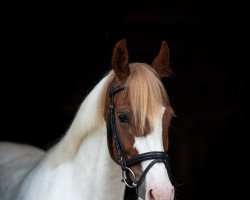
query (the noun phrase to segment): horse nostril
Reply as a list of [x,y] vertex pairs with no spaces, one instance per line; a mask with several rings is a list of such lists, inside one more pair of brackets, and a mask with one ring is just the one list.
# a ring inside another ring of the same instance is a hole
[[174,198],[174,194],[175,192],[174,187],[172,187],[168,189],[168,192],[163,190],[161,192],[157,190],[152,189],[148,190],[146,198],[146,200],[173,200]]
[[153,189],[150,189],[149,194],[150,200],[155,200],[155,198],[153,194]]

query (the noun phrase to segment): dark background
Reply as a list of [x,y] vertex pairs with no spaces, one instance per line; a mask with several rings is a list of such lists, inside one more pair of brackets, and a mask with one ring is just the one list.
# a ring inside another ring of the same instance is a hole
[[112,49],[116,42],[123,38],[127,39],[131,62],[136,61],[151,63],[154,58],[158,53],[162,41],[167,40],[171,53],[171,65],[174,72],[173,76],[163,80],[169,95],[172,106],[177,116],[173,121],[170,130],[170,157],[173,181],[176,188],[176,196],[178,200],[223,199],[239,199],[242,192],[241,182],[238,178],[242,177],[240,157],[237,151],[241,148],[239,136],[241,131],[242,97],[242,80],[238,57],[241,50],[238,46],[241,37],[239,23],[239,7],[232,3],[203,0],[204,1],[180,1],[173,1],[142,3],[129,2],[105,3],[95,2],[78,4],[18,4],[8,5],[3,15],[2,32],[1,93],[1,126],[0,139],[32,144],[47,149],[63,135],[72,121],[79,105],[90,90],[110,68]]

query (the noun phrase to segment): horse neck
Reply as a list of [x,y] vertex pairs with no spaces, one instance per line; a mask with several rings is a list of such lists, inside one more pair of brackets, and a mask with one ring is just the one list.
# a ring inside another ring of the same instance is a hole
[[57,165],[61,163],[65,162],[74,158],[78,151],[82,143],[88,135],[92,133],[95,129],[102,127],[105,123],[104,119],[102,115],[102,111],[100,110],[99,103],[100,95],[102,94],[102,90],[105,89],[106,82],[108,81],[108,77],[106,76],[99,82],[85,99],[81,105],[69,129],[66,134],[63,138],[59,143],[55,149],[55,164]]
[[107,144],[107,136],[106,125],[103,117],[100,113],[98,106],[100,96],[108,80],[107,76],[99,82],[82,103],[76,116],[72,124],[66,134],[59,143],[50,150],[36,168],[29,175],[24,182],[19,194],[24,195],[28,199],[77,199],[123,199],[124,189],[123,185],[121,182],[121,172],[119,166],[112,161],[109,155]]
[[119,166],[112,161],[109,154],[107,145],[106,128],[101,126],[99,129],[96,129],[84,139],[76,157],[73,162],[74,168],[73,177],[76,183],[79,187],[79,191],[84,198],[85,199],[118,199],[123,197],[123,185],[121,182],[121,171]]
[[123,199],[124,193],[124,186],[121,182],[121,172],[120,167],[111,160],[108,150],[107,144],[106,129],[104,125],[96,128],[86,135],[79,148],[75,156],[70,160],[65,161],[55,165],[54,161],[57,154],[58,156],[58,150],[59,146],[55,146],[43,159],[40,163],[29,175],[25,180],[20,190],[16,199],[37,200],[50,199],[57,200],[61,199],[68,200],[72,199],[77,200],[90,199],[97,200],[101,199],[106,200],[112,200]]

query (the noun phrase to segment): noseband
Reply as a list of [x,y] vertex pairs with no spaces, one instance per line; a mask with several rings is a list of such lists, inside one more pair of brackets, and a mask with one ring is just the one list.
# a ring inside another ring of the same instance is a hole
[[[143,153],[129,159],[127,159],[127,157],[122,148],[116,126],[115,113],[114,98],[115,94],[116,94],[125,89],[125,84],[115,87],[115,76],[112,82],[112,87],[109,93],[110,101],[109,113],[108,120],[109,120],[108,125],[108,145],[110,154],[112,159],[116,162],[114,157],[113,146],[115,146],[117,151],[118,160],[122,170],[122,182],[124,182],[127,187],[132,188],[136,188],[137,195],[138,193],[138,189],[141,184],[144,180],[147,173],[153,165],[160,162],[164,163],[167,169],[169,169],[168,160],[168,156],[166,152],[162,151],[153,151],[145,153]],[[143,172],[140,177],[136,182],[135,178],[135,175],[131,168],[134,165],[138,163],[147,160],[153,160],[146,168]],[[132,181],[128,174],[130,173],[135,181]]]

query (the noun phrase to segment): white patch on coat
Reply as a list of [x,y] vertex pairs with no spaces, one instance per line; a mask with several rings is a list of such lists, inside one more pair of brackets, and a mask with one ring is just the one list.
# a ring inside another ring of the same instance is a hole
[[[154,120],[153,125],[153,131],[144,137],[135,137],[134,149],[135,148],[136,148],[139,154],[140,154],[152,151],[164,151],[163,143],[162,130],[162,118],[166,108],[162,107],[159,117]],[[153,190],[154,192],[159,191],[159,193],[161,193],[165,192],[165,195],[170,197],[165,199],[171,199],[173,195],[173,187],[171,183],[165,166],[164,163],[156,163],[150,169],[147,174],[145,179],[146,183],[146,191],[148,191]],[[146,168],[153,160],[147,160],[149,161],[143,161],[141,164],[143,172]]]
[[[110,157],[107,145],[107,132],[105,122],[97,107],[99,98],[105,84],[108,79],[106,75],[89,94],[81,105],[77,114],[70,128],[60,142],[43,155],[43,151],[38,150],[35,147],[21,146],[10,144],[0,144],[0,169],[7,169],[4,171],[0,170],[0,200],[77,200],[90,199],[97,200],[101,199],[106,200],[122,200],[124,196],[124,183],[121,182],[121,169]],[[29,161],[29,165],[24,169],[24,173],[19,173],[18,169],[24,166],[25,161]],[[6,160],[18,154],[19,163],[14,158],[15,163]],[[11,152],[6,149],[13,150],[14,146],[16,150]],[[16,167],[10,167],[13,163]],[[6,193],[7,189],[10,192]]]

